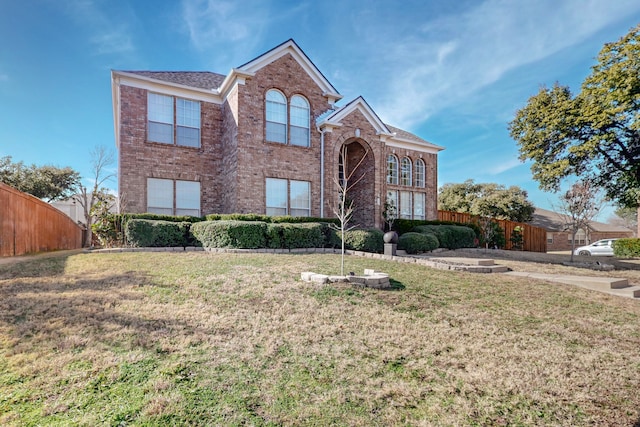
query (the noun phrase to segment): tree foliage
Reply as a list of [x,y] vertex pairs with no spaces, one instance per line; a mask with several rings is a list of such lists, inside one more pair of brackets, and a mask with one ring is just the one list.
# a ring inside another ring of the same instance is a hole
[[11,156],[0,157],[0,181],[18,190],[32,195],[48,202],[69,198],[73,193],[75,188],[79,181],[80,177],[79,173],[69,167],[60,168],[51,165],[37,166],[33,164],[28,166],[21,162],[13,162]]
[[624,206],[637,206],[640,202],[640,24],[617,42],[605,44],[590,75],[583,82],[580,93],[574,96],[568,87],[556,84],[551,88],[542,87],[537,95],[531,97],[524,108],[518,111],[509,125],[510,135],[519,145],[520,159],[533,161],[531,168],[534,178],[544,190],[559,191],[563,179],[572,176],[578,176],[605,190],[608,197]]
[[493,218],[522,222],[531,221],[535,206],[527,199],[527,192],[516,186],[507,187],[494,183],[475,183],[472,179],[458,184],[445,184],[440,188],[438,198],[438,209],[443,210],[465,213]]

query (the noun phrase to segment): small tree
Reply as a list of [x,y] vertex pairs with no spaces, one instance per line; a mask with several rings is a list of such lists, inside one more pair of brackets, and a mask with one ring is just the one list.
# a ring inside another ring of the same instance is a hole
[[512,249],[517,250],[522,250],[524,245],[524,236],[523,238],[524,227],[520,226],[515,226],[512,233],[510,237],[510,241],[512,245]]
[[562,218],[565,230],[570,231],[572,236],[571,256],[570,261],[573,262],[575,246],[575,237],[579,229],[585,230],[587,240],[589,239],[590,223],[598,213],[603,202],[599,191],[592,186],[589,182],[577,182],[567,191],[560,197],[559,204],[554,211]]
[[382,214],[386,224],[387,224],[388,231],[392,231],[393,224],[397,218],[397,208],[393,200],[387,199],[384,203],[383,210]]
[[365,177],[364,171],[357,179],[355,176],[358,169],[368,155],[368,148],[364,153],[361,158],[357,161],[354,167],[350,169],[348,154],[348,145],[344,144],[340,150],[339,157],[340,155],[339,164],[340,164],[338,177],[333,179],[338,189],[337,202],[333,208],[333,212],[340,222],[339,226],[334,227],[340,233],[341,243],[341,275],[344,275],[345,237],[345,233],[356,226],[348,226],[353,214],[354,208],[353,200],[348,199],[348,192]]
[[103,146],[97,146],[91,152],[91,169],[92,173],[91,182],[91,187],[87,187],[80,180],[77,185],[77,194],[73,197],[82,208],[87,230],[84,245],[91,248],[93,233],[92,228],[94,213],[94,208],[99,201],[107,199],[109,193],[107,189],[102,186],[116,174],[108,172],[108,168],[114,161],[114,157],[113,152],[109,151]]

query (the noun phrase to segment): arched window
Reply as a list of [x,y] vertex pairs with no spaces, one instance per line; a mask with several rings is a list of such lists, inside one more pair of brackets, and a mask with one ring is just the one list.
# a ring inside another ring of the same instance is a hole
[[392,184],[398,185],[398,158],[394,155],[388,155],[388,160],[387,183]]
[[303,96],[295,95],[291,98],[290,107],[290,144],[295,145],[308,147],[310,138],[310,110],[308,101]]
[[287,139],[286,135],[287,121],[287,105],[285,96],[281,92],[272,89],[267,92],[266,97],[266,140],[273,142],[286,143]]
[[422,159],[418,159],[416,160],[415,169],[415,186],[418,187],[424,188],[425,186],[425,164],[423,160]]
[[412,167],[411,160],[407,157],[403,157],[401,164],[401,171],[400,173],[401,185],[410,186],[412,185]]

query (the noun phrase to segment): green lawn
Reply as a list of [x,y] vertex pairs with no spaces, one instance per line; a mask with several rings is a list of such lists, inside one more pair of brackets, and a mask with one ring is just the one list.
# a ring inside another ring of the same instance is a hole
[[160,253],[83,254],[40,259],[0,267],[0,425],[208,425],[347,425],[351,426],[430,425],[638,425],[640,421],[640,302],[568,286],[534,283],[508,276],[450,272],[365,258],[346,257],[347,272],[371,268],[391,274],[395,290],[387,291],[354,288],[348,285],[319,285],[300,281],[301,271],[337,274],[340,263],[339,255],[214,254],[190,252]]

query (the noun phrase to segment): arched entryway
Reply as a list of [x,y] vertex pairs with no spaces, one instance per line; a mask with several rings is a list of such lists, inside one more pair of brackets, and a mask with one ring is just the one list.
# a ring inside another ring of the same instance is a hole
[[346,197],[348,201],[353,201],[353,214],[348,226],[355,226],[361,228],[369,228],[375,226],[375,208],[376,204],[375,195],[375,163],[373,153],[369,146],[366,142],[359,140],[346,141],[342,146],[338,154],[338,173],[340,185],[344,185],[346,179],[346,184],[348,189]]

